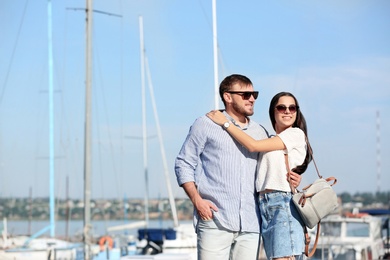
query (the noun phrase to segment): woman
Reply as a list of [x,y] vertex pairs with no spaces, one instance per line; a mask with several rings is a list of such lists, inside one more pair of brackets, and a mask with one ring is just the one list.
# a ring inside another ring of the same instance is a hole
[[298,102],[292,94],[287,92],[281,92],[274,96],[270,104],[269,111],[270,119],[277,136],[267,139],[258,141],[247,135],[236,127],[233,122],[229,122],[221,112],[217,111],[211,111],[206,115],[216,123],[224,127],[229,134],[250,151],[266,152],[261,154],[256,182],[256,188],[259,193],[259,197],[261,216],[262,222],[261,229],[265,251],[268,259],[292,259],[301,257],[304,250],[304,240],[303,223],[293,204],[291,189],[288,181],[285,176],[287,172],[285,158],[285,154],[288,156],[289,166],[295,173],[301,174],[306,170],[311,158],[310,154],[307,150],[306,141],[307,131],[306,122],[299,108]]

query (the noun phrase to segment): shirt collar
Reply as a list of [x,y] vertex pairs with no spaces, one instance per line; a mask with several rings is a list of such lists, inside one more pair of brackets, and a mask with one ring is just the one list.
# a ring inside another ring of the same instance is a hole
[[240,126],[236,121],[236,120],[231,117],[226,111],[225,109],[223,112],[223,113],[227,118],[230,121],[236,126],[241,129],[244,130],[246,130],[251,123],[250,119],[251,118],[247,117],[248,122],[247,120],[248,123],[243,127]]

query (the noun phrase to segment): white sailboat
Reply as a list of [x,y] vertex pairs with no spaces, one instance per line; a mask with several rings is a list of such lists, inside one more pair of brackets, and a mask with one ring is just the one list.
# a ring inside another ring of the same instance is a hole
[[[54,126],[53,79],[53,60],[52,37],[52,7],[51,0],[48,0],[47,10],[48,18],[48,77],[49,109],[49,193],[50,191],[49,199],[50,225],[37,232],[30,237],[24,236],[19,236],[8,239],[8,236],[6,226],[6,221],[4,221],[4,225],[5,229],[2,235],[3,243],[3,250],[0,251],[0,259],[26,260],[55,259],[80,259],[80,244],[69,243],[69,242],[55,238],[55,213],[54,174]],[[42,237],[48,230],[50,233],[50,237]]]
[[[111,259],[117,259],[120,254],[122,259],[165,259],[196,260],[196,235],[192,224],[179,224],[177,216],[176,207],[171,185],[169,178],[169,172],[162,135],[159,122],[152,81],[144,45],[143,28],[143,19],[141,15],[139,18],[140,36],[140,48],[141,56],[140,60],[141,66],[142,98],[143,134],[143,152],[144,166],[145,188],[145,220],[132,224],[108,228],[107,232],[142,227],[138,231],[138,239],[130,241],[130,245],[123,251],[123,247],[109,248],[104,252],[100,253],[95,259],[104,259],[105,255],[109,255]],[[147,155],[147,140],[146,117],[146,82],[148,83],[154,114],[160,146],[160,150],[163,163],[164,172],[172,214],[174,226],[172,228],[150,227],[149,222],[149,191],[148,187],[149,183]],[[126,255],[122,255],[124,251]]]
[[[160,146],[161,155],[164,168],[164,172],[168,194],[174,225],[174,227],[170,229],[149,229],[147,225],[146,229],[140,230],[143,236],[139,236],[144,244],[147,243],[143,248],[142,252],[146,254],[163,253],[174,253],[183,252],[192,254],[195,259],[196,253],[196,235],[192,224],[180,225],[178,221],[176,207],[170,181],[168,167],[162,135],[154,95],[153,85],[144,43],[143,28],[143,17],[139,16],[140,36],[141,67],[142,87],[143,113],[143,132],[144,148],[146,151],[146,132],[145,99],[145,68],[146,70],[146,77],[149,88],[157,130]],[[144,151],[145,179],[146,188],[148,186],[147,167],[147,155]],[[145,222],[148,224],[148,217]],[[148,205],[147,200],[145,204]]]

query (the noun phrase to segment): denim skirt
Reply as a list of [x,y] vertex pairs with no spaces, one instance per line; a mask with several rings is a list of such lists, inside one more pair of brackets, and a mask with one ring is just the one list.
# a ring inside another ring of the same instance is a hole
[[264,249],[268,259],[275,258],[293,256],[301,256],[304,251],[305,243],[303,222],[292,201],[292,196],[291,192],[274,191],[269,193],[261,194],[259,197],[261,217],[261,232],[263,240]]

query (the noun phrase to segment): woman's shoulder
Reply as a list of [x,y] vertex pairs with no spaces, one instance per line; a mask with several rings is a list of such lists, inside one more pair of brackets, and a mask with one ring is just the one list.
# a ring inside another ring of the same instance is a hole
[[281,133],[289,134],[294,134],[305,135],[302,129],[301,129],[297,127],[290,127],[286,129],[279,134],[283,134]]
[[277,135],[283,139],[284,139],[283,137],[291,139],[301,140],[305,140],[305,134],[302,129],[301,129],[297,127],[291,127],[286,129],[279,134]]

